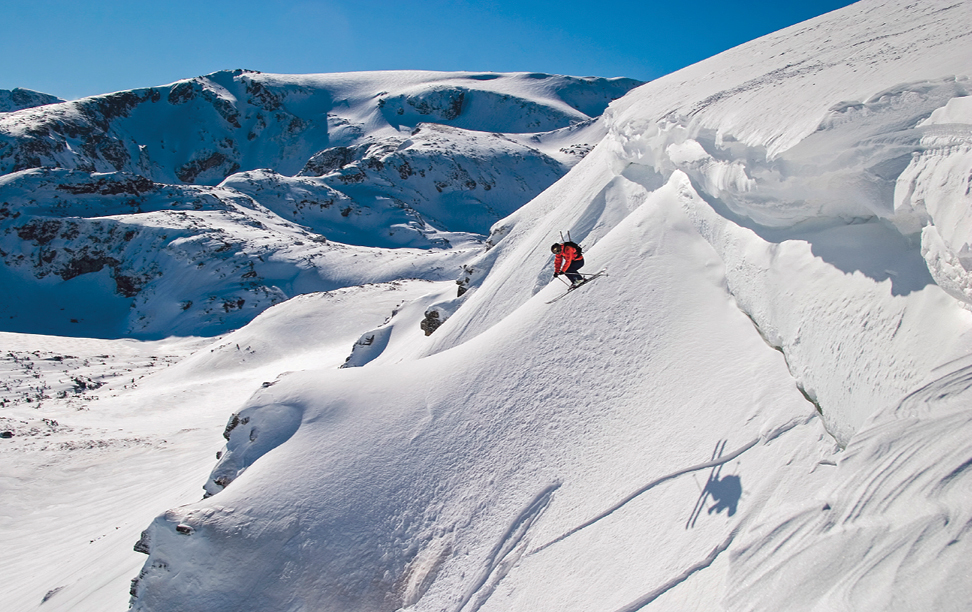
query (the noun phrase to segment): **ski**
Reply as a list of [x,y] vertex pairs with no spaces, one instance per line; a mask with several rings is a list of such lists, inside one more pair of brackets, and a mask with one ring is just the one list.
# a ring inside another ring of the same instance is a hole
[[606,270],[603,269],[595,273],[589,275],[581,273],[583,277],[581,282],[571,286],[562,294],[545,303],[551,304],[561,299],[573,291],[602,276],[607,276]]

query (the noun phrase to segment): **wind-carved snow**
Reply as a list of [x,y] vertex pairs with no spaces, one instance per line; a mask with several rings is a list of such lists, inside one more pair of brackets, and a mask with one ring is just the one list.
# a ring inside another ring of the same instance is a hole
[[[588,255],[594,259],[607,241],[615,245],[611,276],[596,281],[587,292],[596,303],[611,297],[626,308],[606,311],[559,302],[548,309],[539,294],[522,316],[510,317],[470,341],[425,359],[368,365],[334,372],[310,371],[289,375],[261,392],[260,405],[302,403],[305,418],[294,436],[254,463],[231,484],[208,500],[215,513],[186,507],[152,524],[149,562],[138,584],[136,606],[148,606],[177,572],[198,572],[173,553],[186,541],[209,558],[231,560],[243,551],[215,554],[220,526],[255,520],[273,542],[287,542],[293,524],[218,509],[239,507],[236,496],[255,509],[291,487],[317,491],[330,501],[300,517],[301,531],[318,544],[299,553],[313,557],[314,574],[303,574],[306,587],[261,590],[259,606],[359,606],[394,609],[404,605],[410,566],[448,544],[451,554],[439,563],[434,580],[413,607],[456,607],[464,601],[482,610],[510,607],[508,584],[526,594],[525,580],[542,589],[551,606],[562,609],[569,599],[586,608],[615,590],[607,603],[616,609],[645,595],[645,584],[665,584],[667,580],[640,563],[618,574],[618,550],[592,546],[591,540],[629,511],[644,519],[666,506],[684,507],[675,524],[680,532],[699,495],[692,480],[682,479],[674,500],[671,489],[657,487],[620,511],[536,556],[521,555],[604,509],[602,501],[700,461],[693,449],[717,442],[707,432],[683,433],[685,415],[704,415],[730,430],[747,419],[736,412],[745,405],[751,420],[738,435],[753,438],[798,418],[813,431],[813,409],[794,389],[779,353],[768,349],[724,293],[717,266],[698,269],[690,262],[712,251],[696,233],[674,240],[661,238],[680,213],[656,196],[614,228]],[[693,397],[694,392],[729,355],[688,350],[714,335],[745,340],[731,349],[749,356],[721,373],[717,396]],[[652,431],[690,436],[692,443],[666,460],[656,453],[632,453]],[[566,585],[550,585],[550,578],[570,574],[550,565],[583,557],[582,571],[601,585],[584,596]],[[644,244],[655,251],[648,286],[678,289],[651,292],[651,300],[640,299],[642,285],[634,280],[643,258],[627,245]],[[560,474],[570,476],[520,536],[524,510]],[[767,458],[753,448],[730,467],[746,488],[759,486],[753,467]],[[727,381],[748,380],[754,371],[779,381],[754,408],[751,389]],[[704,533],[724,540],[734,530],[716,513],[706,515],[690,534]],[[653,365],[693,362],[700,384],[685,387],[679,376],[665,375]],[[244,605],[217,580],[207,601]],[[271,467],[299,456],[309,469],[283,476]],[[697,564],[712,551],[702,541],[679,552]],[[376,521],[391,520],[388,534],[360,540],[354,534],[369,533]],[[358,433],[363,424],[380,442],[361,449]],[[686,306],[698,314],[691,327],[666,323],[685,316]],[[605,345],[619,350],[610,360],[590,359]],[[207,571],[236,572],[241,566],[216,561]],[[826,457],[827,439],[800,452]],[[463,309],[431,337],[412,343],[428,347]],[[312,474],[333,474],[319,485],[306,480]],[[673,280],[688,273],[697,281],[680,286]],[[556,324],[570,315],[575,326],[562,331]],[[631,544],[644,545],[642,530],[634,529]],[[325,588],[320,580],[339,580],[340,589]],[[592,444],[604,434],[619,444]],[[192,528],[191,535],[178,535],[178,524]],[[650,346],[651,361],[635,358]],[[200,596],[180,589],[177,598]],[[288,480],[268,488],[268,478]],[[341,593],[361,593],[350,600]]]
[[[883,27],[890,35],[853,43],[853,51],[836,60],[835,48],[813,43],[788,49],[771,61],[788,63],[785,70],[754,78],[764,56],[781,44],[781,33],[722,54],[732,67],[720,73],[724,81],[738,74],[747,81],[718,95],[689,97],[656,123],[646,122],[641,100],[654,102],[668,83],[649,84],[610,110],[611,144],[619,158],[663,174],[684,172],[697,195],[685,200],[699,228],[727,262],[730,289],[773,346],[781,347],[805,391],[822,406],[832,432],[844,443],[870,413],[897,400],[943,359],[941,353],[928,347],[950,347],[959,336],[935,316],[917,315],[922,331],[904,339],[899,333],[902,320],[932,306],[922,288],[934,282],[959,299],[968,277],[956,263],[965,240],[960,220],[968,212],[967,177],[955,170],[967,166],[967,143],[945,148],[935,145],[937,133],[952,143],[968,141],[968,125],[950,123],[941,128],[935,123],[959,114],[970,84],[969,77],[947,72],[963,66],[962,53],[950,54],[944,65],[938,52],[919,53],[918,43],[934,48],[970,38],[959,16],[969,16],[966,4],[924,7],[919,21],[911,8],[890,2]],[[843,284],[855,294],[866,287],[855,275],[890,284],[892,296],[910,297],[873,307],[874,300],[835,306],[832,289]],[[833,277],[817,288],[802,277],[775,274],[774,268],[792,271],[797,262],[788,255],[798,244],[791,238],[801,238],[813,254],[829,264],[816,273]],[[801,129],[805,116],[787,125],[763,96],[785,96],[801,107],[814,106],[822,116],[815,130]],[[908,58],[890,79],[913,81],[889,88],[873,58],[890,50]],[[864,16],[877,9],[864,3],[848,9],[847,40],[868,23]],[[830,31],[836,24],[822,18],[791,29],[796,40]],[[803,363],[808,334],[822,333],[836,354],[824,356],[814,345],[807,349],[817,363]],[[767,289],[792,296],[786,311],[768,299]],[[783,129],[777,135],[749,129],[758,116],[765,129],[777,122]],[[705,70],[704,62],[672,77],[683,82]],[[809,78],[826,83],[815,96],[806,95]],[[936,211],[950,240],[939,240],[936,219],[928,210]],[[806,68],[790,79],[781,79],[797,64]],[[926,189],[935,194],[930,210],[921,194]],[[899,351],[909,355],[910,365],[897,364]],[[899,347],[894,351],[873,350],[888,342]],[[916,261],[919,250],[906,245],[920,242],[923,262]],[[732,120],[717,123],[731,107]],[[773,83],[772,89],[757,89],[756,83]],[[761,263],[752,249],[766,250]],[[886,231],[881,222],[892,225],[897,231]],[[787,147],[778,142],[787,133]],[[817,302],[823,290],[827,302]],[[830,275],[835,268],[846,275]]]
[[502,536],[489,556],[485,567],[479,576],[474,580],[456,608],[456,612],[477,612],[492,594],[498,584],[517,563],[526,550],[524,539],[532,524],[539,518],[550,501],[552,496],[561,484],[555,483],[544,489],[512,523],[508,531]]
[[[545,549],[606,518],[642,494],[662,483],[673,478],[689,473],[710,468],[717,468],[736,458],[756,445],[760,440],[754,440],[724,456],[720,455],[707,462],[691,466],[663,476],[652,481],[626,497],[598,515],[565,533],[533,550],[530,554],[538,553]],[[719,443],[724,447],[725,441]],[[697,514],[693,510],[693,517]]]
[[[840,462],[832,487],[819,493],[818,502],[790,512],[782,511],[752,532],[737,550],[727,600],[732,607],[779,606],[800,610],[822,605],[830,609],[962,609],[970,598],[967,576],[971,566],[964,551],[970,522],[967,487],[970,467],[969,414],[970,368],[967,359],[943,369],[948,373],[908,395],[894,410],[883,412],[849,444]],[[894,584],[907,580],[908,590],[868,588],[874,583]],[[779,590],[780,582],[797,587],[784,594]]]

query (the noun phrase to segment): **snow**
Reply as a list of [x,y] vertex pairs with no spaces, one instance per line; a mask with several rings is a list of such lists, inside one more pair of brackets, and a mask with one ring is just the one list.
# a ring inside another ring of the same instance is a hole
[[[610,105],[602,120],[555,126],[600,109],[584,96],[547,95],[550,77],[425,73],[246,77],[267,86],[289,86],[291,112],[324,90],[353,109],[328,128],[336,140],[367,124],[388,132],[373,142],[346,141],[349,164],[381,158],[393,169],[397,152],[425,146],[416,135],[439,133],[464,169],[475,160],[510,158],[525,145],[562,164],[574,146],[598,145],[521,208],[509,203],[483,243],[460,239],[466,228],[435,227],[453,248],[401,248],[377,234],[403,219],[359,226],[357,245],[289,244],[314,234],[288,221],[296,213],[315,233],[338,219],[294,205],[300,193],[337,191],[332,172],[250,168],[209,187],[167,185],[184,217],[244,241],[264,259],[259,275],[291,299],[267,302],[249,317],[224,320],[223,335],[145,341],[3,334],[3,456],[0,571],[14,586],[7,595],[15,609],[123,610],[131,584],[134,610],[554,611],[567,610],[965,610],[972,601],[969,559],[972,355],[969,230],[971,4],[867,0],[734,49],[634,90]],[[520,88],[517,119],[539,134],[469,135],[455,130],[486,127],[488,112],[451,118],[457,94],[474,82],[472,96],[506,109],[500,86]],[[585,272],[608,272],[570,295],[552,276],[551,244],[566,230],[584,246]],[[166,246],[194,266],[236,266],[202,244],[212,236],[188,232]],[[55,171],[26,170],[1,180],[27,211],[27,184],[50,190]],[[184,83],[215,99],[237,99],[242,75],[223,74]],[[142,213],[110,212],[120,221],[173,230],[148,197]],[[486,224],[422,190],[415,204],[456,214],[456,222]],[[154,291],[176,305],[177,286],[204,278],[171,274]],[[393,129],[394,118],[443,121],[409,136]],[[381,87],[383,106],[358,104],[361,82]],[[341,192],[361,206],[362,216],[389,214],[352,192]],[[445,322],[429,336],[419,325],[433,311]],[[160,316],[157,329],[205,329],[202,318],[182,328]],[[98,178],[64,174],[56,184],[79,185]],[[192,210],[192,198],[214,198],[210,210]],[[293,277],[296,260],[314,279]],[[104,193],[105,206],[124,204]]]
[[[357,326],[379,326],[402,302],[418,299],[435,285],[422,280],[347,289],[298,297],[258,317],[253,326],[219,338],[174,338],[162,341],[102,340],[3,333],[0,337],[4,348],[1,428],[15,435],[3,441],[2,527],[4,555],[0,556],[0,570],[13,586],[7,591],[11,609],[32,609],[44,602],[44,608],[83,610],[126,609],[129,582],[139,571],[145,557],[131,549],[161,507],[197,500],[221,443],[226,416],[237,410],[255,390],[281,373],[312,361],[327,369],[342,364],[357,336]],[[77,389],[76,378],[92,383],[88,389]]]

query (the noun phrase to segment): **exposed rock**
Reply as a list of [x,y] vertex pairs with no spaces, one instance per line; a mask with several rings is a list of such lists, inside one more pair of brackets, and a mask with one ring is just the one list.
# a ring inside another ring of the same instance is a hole
[[176,105],[183,104],[195,98],[196,96],[196,91],[191,82],[181,82],[172,87],[167,97],[167,101],[171,104]]
[[33,242],[38,245],[43,245],[48,243],[56,237],[61,228],[62,224],[61,220],[45,219],[33,219],[16,229],[17,235],[23,240]]
[[176,169],[176,175],[183,183],[194,183],[199,175],[207,171],[215,169],[224,170],[220,173],[224,176],[235,173],[241,167],[235,161],[229,160],[222,152],[216,151],[207,155],[204,151],[203,156],[186,163]]
[[119,261],[113,257],[101,255],[89,255],[86,254],[70,259],[66,264],[62,266],[58,272],[59,276],[64,280],[68,280],[84,274],[99,272],[106,266],[113,268],[118,267]]
[[420,324],[420,328],[424,331],[425,335],[429,336],[445,322],[441,320],[439,312],[435,310],[430,310],[425,313],[425,317]]
[[227,425],[224,429],[223,436],[226,440],[229,440],[231,432],[239,425],[244,425],[249,422],[249,418],[247,417],[240,418],[239,414],[233,414],[228,421]]
[[317,153],[311,157],[297,176],[322,176],[342,168],[352,162],[356,157],[356,153],[359,149],[355,147],[350,147],[340,146],[326,149]]
[[60,586],[46,592],[41,602],[42,604],[48,601],[55,595],[62,590],[63,590],[64,586]]
[[160,94],[157,90],[152,88],[145,90],[124,91],[86,99],[86,104],[82,105],[83,112],[91,119],[97,122],[98,126],[107,131],[110,127],[111,122],[116,119],[126,117],[138,106],[142,103],[151,100],[158,101]]
[[468,290],[473,279],[476,274],[476,269],[472,266],[467,264],[462,266],[462,272],[459,278],[455,281],[458,286],[457,297],[462,297]]
[[250,102],[256,106],[268,111],[276,111],[282,106],[282,96],[274,92],[261,82],[248,78],[243,78],[246,88],[246,93],[250,95]]
[[134,544],[134,551],[145,554],[150,554],[150,541],[149,530],[143,530],[138,541]]
[[158,187],[154,182],[144,177],[114,173],[107,175],[102,175],[87,182],[68,184],[57,184],[55,189],[77,195],[82,194],[117,195],[122,194],[140,195],[154,191]]
[[406,97],[405,102],[412,107],[421,115],[430,116],[447,121],[457,118],[461,113],[466,93],[464,89],[449,89],[435,89],[423,92],[419,94]]
[[380,98],[378,104],[387,117],[401,117],[408,113],[414,113],[435,121],[449,121],[457,119],[461,114],[467,90],[456,87],[435,87],[425,88],[413,93]]

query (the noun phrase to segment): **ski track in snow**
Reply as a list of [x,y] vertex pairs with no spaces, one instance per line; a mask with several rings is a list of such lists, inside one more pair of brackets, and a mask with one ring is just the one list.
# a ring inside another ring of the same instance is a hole
[[734,540],[742,525],[741,523],[728,535],[724,541],[712,549],[708,556],[701,561],[687,568],[683,573],[648,593],[634,602],[616,610],[616,612],[636,612],[648,605],[663,595],[682,584],[694,574],[711,566],[718,556],[727,550]]
[[500,540],[490,555],[484,571],[474,583],[467,594],[456,608],[455,612],[477,612],[493,592],[499,583],[516,564],[524,553],[526,544],[525,538],[531,526],[538,520],[549,503],[555,491],[560,487],[562,483],[555,483],[543,490],[532,502],[512,523],[509,529]]
[[531,555],[536,554],[564,540],[582,530],[606,518],[636,498],[653,488],[662,483],[686,474],[705,469],[720,466],[738,457],[758,444],[760,440],[756,439],[726,455],[712,460],[675,471],[654,480],[630,494],[603,512],[554,539],[527,553]]

